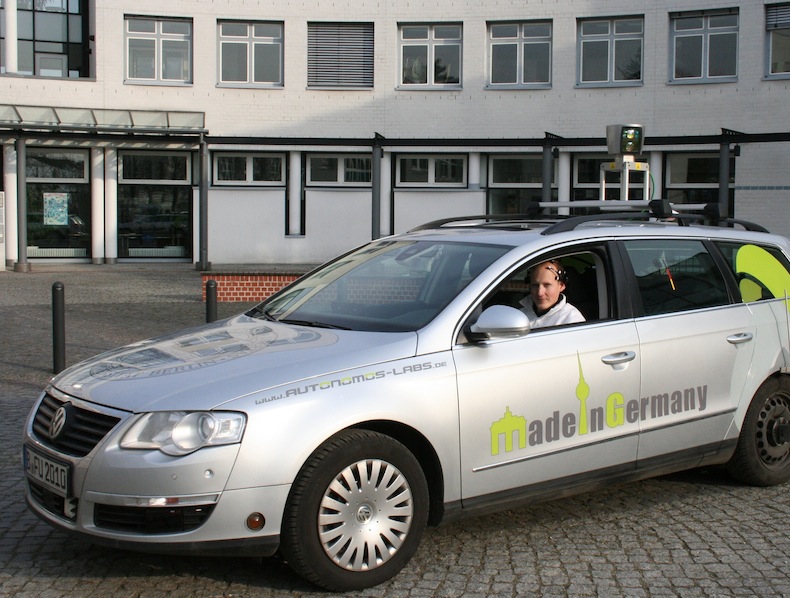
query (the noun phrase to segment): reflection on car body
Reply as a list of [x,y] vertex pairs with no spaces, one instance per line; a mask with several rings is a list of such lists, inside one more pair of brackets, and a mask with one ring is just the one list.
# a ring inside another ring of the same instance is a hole
[[[101,544],[149,551],[271,555],[278,551],[304,578],[331,590],[361,589],[390,579],[410,560],[426,527],[477,513],[703,465],[724,464],[741,481],[758,485],[785,483],[790,477],[790,343],[789,337],[790,241],[781,237],[732,226],[683,226],[686,216],[668,224],[642,214],[555,220],[477,217],[429,225],[355,249],[295,282],[244,315],[110,351],[70,368],[54,378],[29,416],[25,432],[26,498],[33,512],[49,523]],[[529,268],[552,259],[567,273],[566,299],[581,311],[585,321],[533,330],[520,305],[527,293]]]

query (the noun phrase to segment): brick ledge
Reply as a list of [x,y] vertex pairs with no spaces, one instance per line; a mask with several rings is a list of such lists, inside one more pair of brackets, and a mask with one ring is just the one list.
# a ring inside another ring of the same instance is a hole
[[230,267],[201,272],[202,301],[206,301],[206,286],[209,280],[214,280],[217,284],[217,302],[257,302],[262,301],[311,270],[314,266],[306,265],[286,266],[280,265],[267,267]]

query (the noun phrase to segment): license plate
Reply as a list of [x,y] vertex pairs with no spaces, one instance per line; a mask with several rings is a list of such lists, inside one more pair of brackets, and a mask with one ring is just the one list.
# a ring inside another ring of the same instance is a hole
[[70,466],[66,464],[50,459],[24,445],[24,462],[27,475],[43,486],[55,493],[63,497],[69,497],[70,481]]

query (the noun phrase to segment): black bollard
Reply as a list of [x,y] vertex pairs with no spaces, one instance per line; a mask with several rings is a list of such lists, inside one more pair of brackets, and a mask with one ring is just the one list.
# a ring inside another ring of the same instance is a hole
[[53,337],[53,370],[54,374],[58,374],[65,369],[65,313],[64,286],[62,282],[55,282],[52,286],[52,315]]
[[217,320],[217,284],[215,280],[211,279],[206,282],[206,323],[210,323]]

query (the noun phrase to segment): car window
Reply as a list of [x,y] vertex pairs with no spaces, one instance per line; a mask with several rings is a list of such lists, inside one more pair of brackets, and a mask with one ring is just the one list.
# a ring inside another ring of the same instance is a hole
[[683,311],[729,304],[729,297],[724,278],[702,241],[692,240],[651,240],[624,241],[623,244],[635,274],[645,315],[651,315]]
[[368,331],[402,331],[417,330],[429,322],[477,276],[512,247],[468,243],[429,241],[383,241],[362,248],[343,257],[306,276],[254,309],[249,315],[300,324]]
[[778,298],[785,298],[790,292],[790,263],[785,255],[777,248],[746,243],[720,242],[716,245],[721,251],[737,280],[742,301],[747,302]]
[[544,256],[531,260],[520,267],[493,291],[488,295],[483,304],[483,309],[493,305],[504,305],[521,309],[530,298],[529,270],[535,265],[549,259],[555,260],[559,265],[559,270],[564,273],[565,288],[562,292],[567,302],[578,309],[586,321],[605,319],[609,317],[609,284],[602,256],[603,249],[594,250],[587,249],[550,257]]

